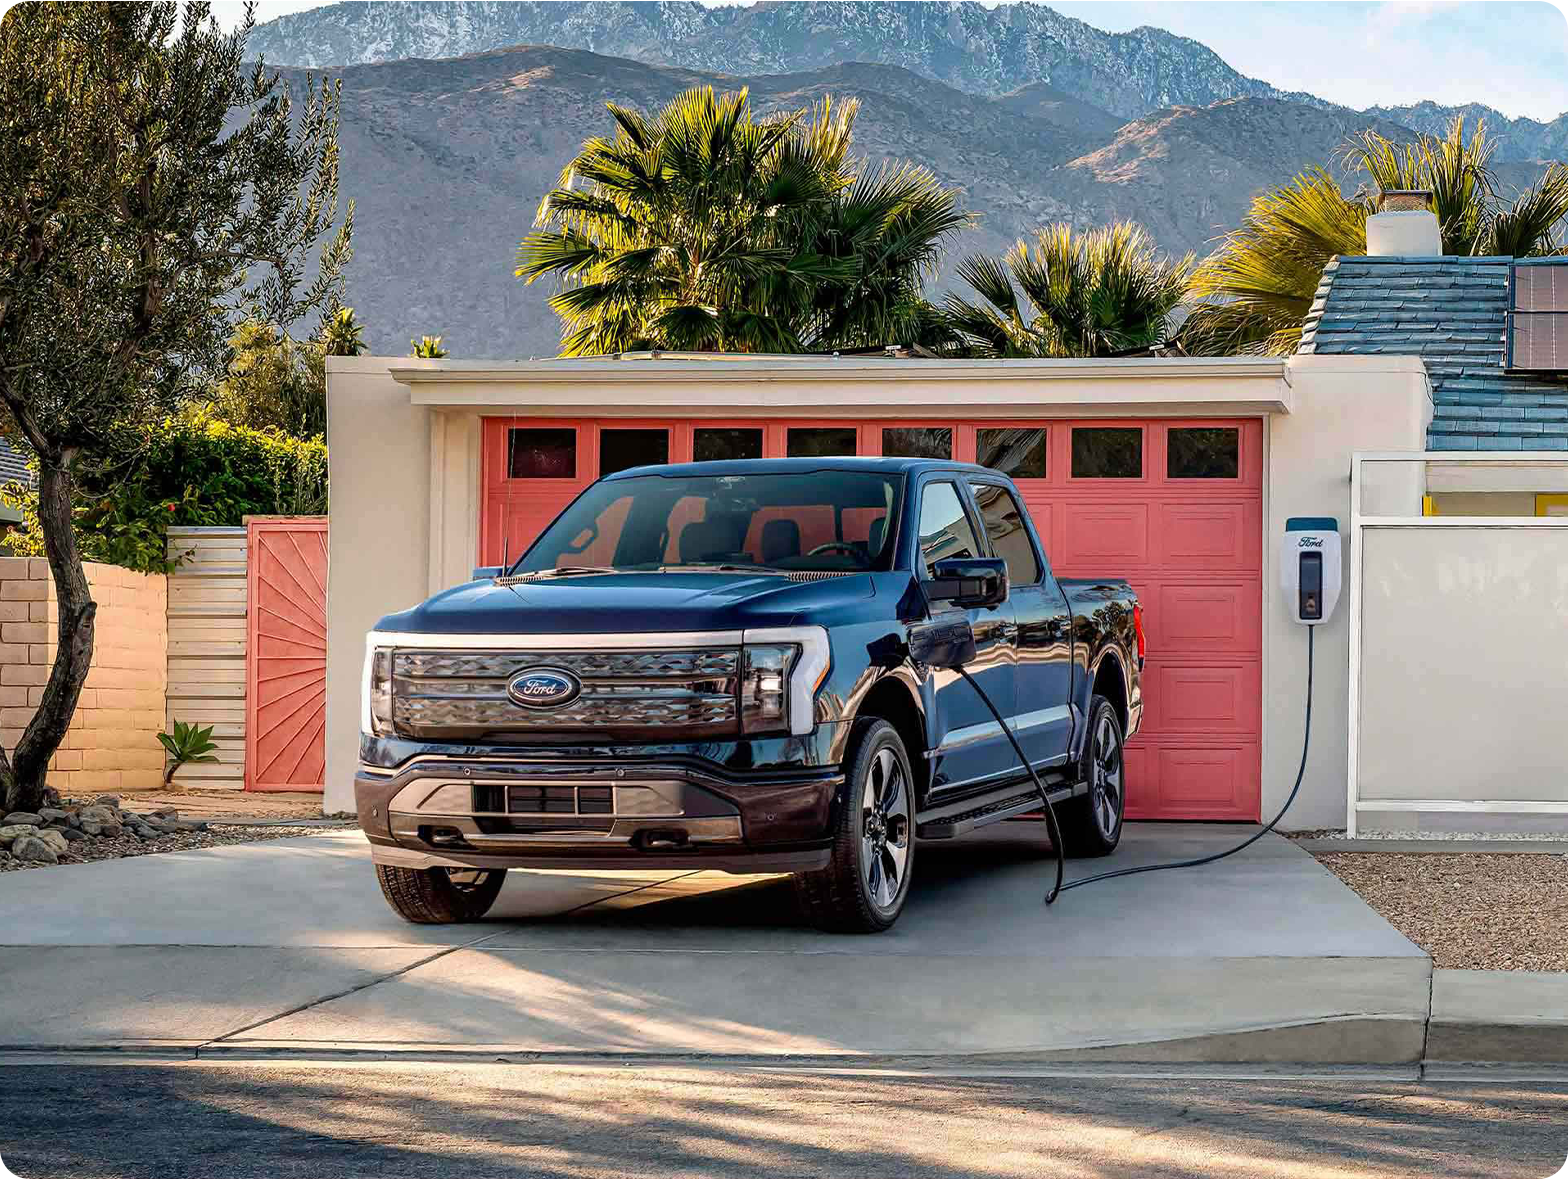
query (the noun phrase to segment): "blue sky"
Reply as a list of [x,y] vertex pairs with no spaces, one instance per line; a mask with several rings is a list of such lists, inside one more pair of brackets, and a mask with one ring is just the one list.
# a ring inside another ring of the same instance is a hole
[[[1068,0],[1050,6],[1102,29],[1122,31],[1147,23],[1205,43],[1241,72],[1288,90],[1303,90],[1349,106],[1394,105],[1429,99],[1446,104],[1479,101],[1510,115],[1548,120],[1568,110],[1568,22],[1563,7],[1539,0],[1473,2],[1306,0],[1141,0]],[[309,0],[260,0],[259,20],[317,5]],[[219,0],[215,6],[224,19],[232,19],[243,9],[239,0]]]

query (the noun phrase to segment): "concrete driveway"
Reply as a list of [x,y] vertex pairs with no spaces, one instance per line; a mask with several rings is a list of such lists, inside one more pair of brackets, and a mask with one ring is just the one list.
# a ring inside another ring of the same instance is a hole
[[[1420,1059],[1431,988],[1430,960],[1304,852],[1271,835],[1237,857],[1200,869],[1138,876],[1068,893],[1050,910],[1040,904],[1054,868],[1037,826],[1011,822],[961,845],[922,845],[913,893],[899,925],[883,936],[833,937],[801,925],[786,881],[710,874],[513,872],[490,920],[473,926],[421,927],[401,923],[382,902],[361,837],[349,832],[5,875],[0,881],[0,968],[8,1001],[0,1007],[0,1048],[125,1049],[181,1055],[261,1054],[599,1058],[609,1057],[872,1061],[896,1058],[997,1062],[1092,1058],[1144,1060],[1274,1060],[1393,1063]],[[1133,824],[1113,861],[1070,864],[1071,875],[1216,851],[1245,833],[1238,827]]]

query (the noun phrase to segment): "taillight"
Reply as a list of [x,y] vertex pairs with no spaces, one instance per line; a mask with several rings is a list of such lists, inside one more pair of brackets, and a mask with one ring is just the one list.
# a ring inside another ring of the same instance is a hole
[[1133,609],[1133,617],[1136,645],[1136,653],[1141,671],[1146,655],[1146,640],[1143,619],[1143,608],[1140,604],[1136,604]]

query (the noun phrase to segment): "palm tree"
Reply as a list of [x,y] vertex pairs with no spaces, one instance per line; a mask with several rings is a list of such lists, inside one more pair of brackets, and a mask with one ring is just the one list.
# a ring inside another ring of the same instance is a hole
[[[1197,305],[1181,331],[1187,351],[1215,354],[1246,352],[1282,355],[1295,350],[1323,268],[1334,256],[1366,254],[1366,219],[1376,207],[1366,186],[1347,198],[1332,175],[1319,167],[1256,197],[1239,227],[1219,239],[1219,247],[1196,269],[1191,288]],[[1563,252],[1559,231],[1568,211],[1568,168],[1554,163],[1537,183],[1509,203],[1500,196],[1490,162],[1494,148],[1482,123],[1467,137],[1463,117],[1455,117],[1442,138],[1423,134],[1410,143],[1398,144],[1372,130],[1349,139],[1339,153],[1351,170],[1362,174],[1379,193],[1403,188],[1430,190],[1446,254],[1525,257]]]
[[1191,254],[1175,261],[1159,253],[1143,228],[1127,221],[1078,233],[1063,222],[1038,231],[1033,248],[1021,241],[1002,260],[983,255],[968,256],[958,267],[958,274],[982,297],[979,304],[949,293],[944,306],[944,321],[959,339],[958,351],[985,357],[1103,357],[1165,340],[1172,313],[1182,301],[1193,266]]
[[549,302],[563,320],[562,354],[589,355],[648,348],[792,352],[883,343],[907,338],[931,317],[920,292],[948,236],[969,222],[953,190],[942,187],[928,170],[904,164],[865,170],[848,155],[858,103],[823,100],[815,107],[755,120],[746,90],[716,96],[711,88],[692,89],[653,114],[609,104],[616,136],[588,140],[540,206],[535,229],[519,245],[515,274],[529,283],[549,274],[561,285]]

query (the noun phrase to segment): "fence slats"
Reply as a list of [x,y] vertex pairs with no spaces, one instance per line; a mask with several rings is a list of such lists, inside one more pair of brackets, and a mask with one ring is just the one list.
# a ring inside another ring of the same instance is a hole
[[169,578],[168,621],[168,691],[166,720],[171,727],[175,720],[214,726],[217,763],[190,765],[181,771],[181,780],[207,787],[242,789],[244,781],[246,651],[247,645],[247,531],[243,528],[174,528],[169,531],[169,554],[188,554]]

